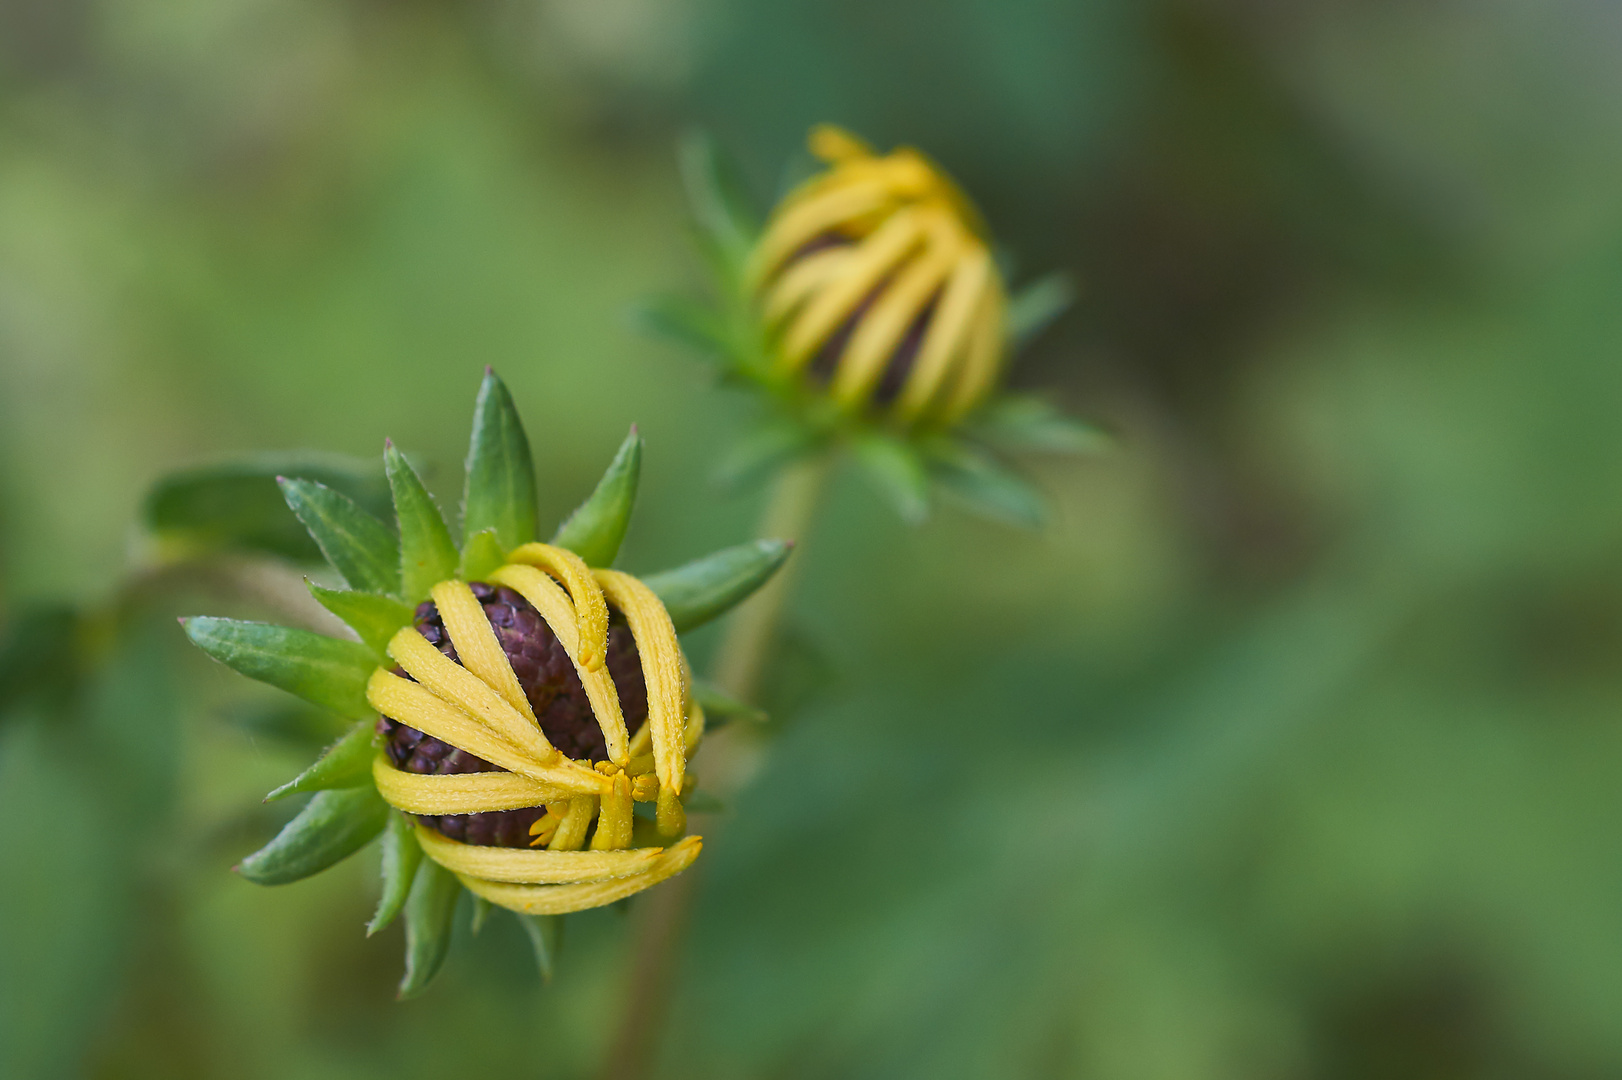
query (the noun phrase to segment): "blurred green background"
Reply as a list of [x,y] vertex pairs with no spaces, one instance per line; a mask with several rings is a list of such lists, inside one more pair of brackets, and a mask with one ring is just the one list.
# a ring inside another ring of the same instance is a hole
[[[387,435],[418,456],[453,504],[478,375],[492,363],[513,388],[541,465],[543,523],[580,500],[633,420],[648,438],[644,495],[622,565],[653,570],[749,535],[760,495],[719,492],[708,477],[749,411],[686,356],[634,333],[626,313],[647,292],[701,290],[672,150],[681,131],[703,126],[738,154],[764,207],[820,119],[926,149],[963,179],[1024,275],[1069,268],[1082,297],[1011,376],[1120,433],[1109,457],[1027,462],[1056,502],[1052,528],[1030,535],[947,512],[909,530],[853,476],[841,476],[801,559],[771,761],[709,846],[661,1063],[663,1077],[1590,1078],[1622,1076],[1622,147],[1622,10],[1589,0],[1153,0],[744,3],[739,0],[0,0],[0,602],[15,674],[0,693],[0,1075],[12,1078],[590,1076],[615,1028],[635,911],[572,916],[558,978],[543,987],[510,919],[463,943],[426,997],[398,1005],[399,928],[367,941],[376,853],[294,886],[260,889],[227,872],[277,825],[258,799],[311,753],[254,722],[275,698],[185,648],[174,613],[251,613],[277,578],[255,566],[167,576],[135,526],[144,490],[168,470],[236,452],[309,448],[373,456]],[[55,635],[77,634],[75,671],[26,661]]]

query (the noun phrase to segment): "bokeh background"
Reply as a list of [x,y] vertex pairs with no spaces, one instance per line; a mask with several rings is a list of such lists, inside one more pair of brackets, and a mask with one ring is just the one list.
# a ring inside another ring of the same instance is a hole
[[944,510],[924,528],[906,528],[852,475],[841,476],[808,543],[772,699],[778,736],[760,783],[737,797],[706,855],[659,1074],[674,1077],[1591,1078],[1622,1076],[1622,8],[1596,0],[1153,0],[746,3],[741,0],[0,0],[0,617],[8,627],[0,725],[0,1075],[21,1078],[591,1076],[615,1027],[636,911],[572,916],[557,978],[543,986],[516,924],[501,918],[462,944],[425,998],[396,1005],[400,931],[362,937],[375,892],[375,852],[291,887],[260,889],[227,872],[289,812],[258,804],[321,740],[261,722],[274,697],[185,649],[173,614],[253,611],[279,579],[264,567],[169,570],[137,524],[144,491],[170,469],[246,451],[315,448],[371,456],[389,435],[424,461],[443,500],[454,503],[474,391],[486,363],[512,385],[540,461],[545,520],[579,501],[633,420],[649,440],[642,501],[622,565],[652,570],[749,535],[761,496],[717,490],[712,468],[749,413],[686,355],[637,334],[626,313],[651,291],[702,292],[672,150],[681,131],[705,127],[737,154],[763,207],[793,172],[807,125],[835,119],[883,145],[917,143],[962,177],[1023,275],[1068,268],[1081,299],[1011,376],[1118,433],[1110,455],[1025,462],[1055,499],[1053,526],[1031,535]]

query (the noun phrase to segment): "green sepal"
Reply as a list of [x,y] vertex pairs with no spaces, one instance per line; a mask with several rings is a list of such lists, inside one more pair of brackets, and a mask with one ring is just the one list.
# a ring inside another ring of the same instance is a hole
[[765,711],[738,699],[706,680],[695,678],[691,685],[691,692],[694,699],[705,712],[707,730],[719,727],[734,719],[758,724],[767,722],[769,718]]
[[242,674],[286,691],[351,719],[364,719],[376,714],[366,699],[366,684],[378,662],[374,653],[365,644],[331,638],[309,631],[263,623],[202,616],[182,619],[187,636],[206,653]]
[[471,933],[476,936],[482,931],[494,906],[487,899],[476,894],[471,894],[472,903],[471,908],[470,929]]
[[794,419],[772,418],[735,442],[723,455],[714,473],[716,482],[726,488],[739,488],[756,481],[792,462],[801,459],[818,448],[824,440],[824,435],[811,425]]
[[672,296],[660,296],[641,301],[631,314],[638,328],[651,335],[691,349],[709,359],[724,363],[733,360],[734,344],[727,319],[722,313],[699,302]]
[[280,477],[315,481],[350,498],[364,509],[376,513],[387,512],[387,488],[374,464],[336,455],[303,453],[262,455],[177,471],[158,480],[147,493],[140,515],[145,528],[174,555],[189,555],[224,550],[252,550],[310,563],[322,558],[320,549],[288,509],[277,483]]
[[679,633],[694,629],[730,610],[762,585],[783,565],[793,548],[792,542],[772,539],[762,539],[725,549],[670,570],[644,578],[644,583],[659,596]]
[[518,919],[530,940],[541,979],[545,983],[550,983],[563,945],[564,916],[558,915],[549,916],[517,914]]
[[374,724],[364,720],[356,723],[349,732],[328,748],[317,760],[294,779],[271,791],[265,798],[266,803],[291,795],[308,793],[323,790],[353,787],[371,782],[371,768],[373,756]]
[[463,581],[481,581],[504,563],[507,550],[502,545],[493,529],[486,529],[472,535],[464,543],[459,566],[459,575]]
[[377,908],[366,929],[367,936],[372,936],[388,926],[404,907],[411,890],[417,870],[423,856],[412,819],[398,812],[388,814],[388,823],[382,840],[381,865],[382,891]]
[[381,658],[385,658],[388,642],[398,630],[412,622],[413,609],[395,597],[376,593],[328,589],[307,580],[306,584],[315,599],[357,633],[365,644]]
[[316,874],[351,855],[383,830],[390,810],[373,785],[317,792],[299,814],[267,845],[242,860],[235,869],[243,878],[261,885],[286,884]]
[[390,441],[385,448],[386,471],[391,486],[399,528],[402,590],[404,599],[413,604],[427,598],[431,587],[455,575],[459,559],[459,554],[443,517],[433,499],[404,455]]
[[1097,428],[1065,414],[1050,402],[1037,396],[1006,394],[989,402],[968,418],[967,425],[976,436],[1009,449],[1046,451],[1065,453],[1084,453],[1101,451],[1112,445],[1111,437]]
[[634,424],[593,492],[560,526],[551,543],[572,550],[591,567],[607,567],[612,565],[626,533],[638,490],[643,442]]
[[536,480],[529,443],[509,390],[491,369],[487,368],[477,398],[466,471],[463,519],[464,538],[492,528],[504,549],[510,550],[537,538]]
[[400,587],[399,539],[390,527],[343,493],[313,480],[278,477],[277,482],[286,504],[305,527],[325,558],[353,589],[396,594]]
[[1068,275],[1061,271],[1046,276],[1019,289],[1010,298],[1007,310],[1007,324],[1013,352],[1021,349],[1050,325],[1073,304],[1076,292],[1074,284]]
[[853,449],[858,462],[885,498],[907,524],[918,524],[927,519],[930,507],[929,473],[921,454],[908,442],[886,434],[870,433],[856,439]]
[[721,150],[716,141],[706,133],[694,132],[683,138],[678,150],[680,168],[696,224],[712,246],[736,271],[741,271],[760,231],[759,219],[751,206],[736,166]]
[[979,449],[959,441],[942,439],[930,445],[930,473],[942,489],[970,510],[991,519],[1033,528],[1042,526],[1047,518],[1046,502],[1040,492],[1021,476]]
[[401,1000],[421,994],[440,969],[449,951],[456,907],[463,887],[455,875],[432,860],[424,858],[420,862],[403,909],[406,932],[406,966],[397,994]]

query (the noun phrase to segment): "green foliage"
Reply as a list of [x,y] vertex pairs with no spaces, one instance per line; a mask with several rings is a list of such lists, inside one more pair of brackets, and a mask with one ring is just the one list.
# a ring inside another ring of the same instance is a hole
[[170,549],[186,554],[232,549],[256,551],[303,561],[317,561],[322,552],[289,513],[277,485],[282,478],[321,484],[373,513],[386,512],[387,489],[374,465],[333,455],[303,453],[259,456],[173,472],[153,484],[140,512],[145,528]]
[[262,623],[210,617],[191,617],[183,622],[187,636],[206,653],[242,674],[287,691],[324,708],[356,720],[376,715],[365,698],[366,684],[378,661],[370,648],[360,643],[338,640],[308,631]]
[[367,926],[366,933],[370,937],[385,928],[396,918],[405,905],[410,894],[423,854],[415,832],[416,827],[410,817],[398,812],[389,813],[387,827],[383,836],[381,866],[382,890],[376,911]]
[[741,268],[760,230],[759,218],[751,206],[736,165],[726,157],[715,140],[706,133],[694,132],[681,141],[677,155],[696,225],[710,246],[732,268]]
[[392,595],[330,589],[308,582],[309,591],[322,606],[347,624],[381,659],[386,658],[386,648],[389,641],[398,630],[411,623],[413,609]]
[[1097,428],[1067,415],[1043,398],[1027,395],[1004,394],[987,403],[970,418],[969,425],[974,434],[990,442],[1009,449],[1075,453],[1097,452],[1109,448],[1111,439]]
[[518,914],[517,918],[531,945],[538,971],[543,982],[550,983],[554,976],[557,960],[563,947],[564,916],[543,916]]
[[730,363],[734,346],[726,317],[710,305],[678,297],[664,296],[641,301],[633,310],[634,321],[645,332],[689,349],[707,359],[722,365]]
[[486,529],[472,535],[464,543],[458,570],[459,576],[466,581],[480,581],[503,564],[508,549],[503,547],[493,529]]
[[1007,318],[1011,349],[1016,352],[1028,344],[1072,306],[1075,299],[1075,286],[1069,275],[1057,271],[1029,284],[1015,292],[1009,299]]
[[725,549],[670,570],[643,578],[644,583],[661,598],[679,634],[694,629],[730,610],[766,582],[785,563],[794,545],[780,540],[763,539]]
[[266,797],[267,802],[298,794],[370,784],[372,763],[374,755],[374,724],[366,719],[358,722],[339,740],[325,751],[321,757],[294,779],[271,791]]
[[243,878],[261,885],[287,884],[321,872],[355,853],[385,828],[390,811],[373,785],[318,791],[296,817],[264,847],[243,859],[235,869]]
[[1028,481],[985,451],[958,440],[937,439],[926,446],[930,473],[941,489],[966,508],[984,517],[1030,528],[1041,527],[1047,520],[1046,501],[1038,490]]
[[592,567],[608,567],[612,565],[626,533],[636,498],[640,474],[643,441],[633,425],[592,494],[560,526],[551,543],[573,551]]
[[353,589],[390,594],[399,593],[401,584],[399,541],[393,530],[345,494],[315,481],[278,477],[277,481],[288,506],[304,525],[326,559]]
[[717,482],[725,488],[738,488],[761,481],[784,467],[815,452],[825,444],[827,436],[810,425],[798,419],[774,415],[740,438],[725,452],[714,471]]
[[11,709],[42,702],[47,708],[64,706],[77,685],[81,668],[79,652],[82,636],[82,619],[73,608],[61,605],[40,605],[21,612],[6,625],[0,641],[0,721]]
[[536,539],[536,481],[529,443],[515,405],[505,384],[487,367],[477,398],[470,445],[466,465],[463,525],[464,538],[492,529],[501,545],[508,550]]
[[882,433],[870,433],[857,438],[854,446],[856,459],[875,486],[902,519],[910,524],[919,524],[928,517],[930,505],[930,478],[923,459],[916,447],[906,440]]
[[404,455],[390,442],[385,449],[385,468],[392,491],[400,535],[401,578],[404,598],[410,605],[425,600],[433,586],[454,576],[460,557],[444,519],[433,499]]
[[464,890],[455,875],[430,859],[422,859],[418,865],[410,892],[404,906],[406,934],[406,968],[397,993],[401,999],[413,998],[423,992],[441,967],[449,951],[457,902]]

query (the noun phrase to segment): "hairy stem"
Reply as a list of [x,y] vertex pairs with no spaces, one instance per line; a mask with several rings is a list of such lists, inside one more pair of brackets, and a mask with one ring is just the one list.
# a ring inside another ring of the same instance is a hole
[[[603,1080],[641,1080],[651,1074],[667,1012],[676,964],[697,879],[696,866],[640,899],[635,957],[620,1024],[609,1050]],[[751,700],[763,674],[801,556],[798,552],[768,584],[730,616],[714,664],[714,682],[742,700]],[[810,530],[832,463],[830,454],[822,454],[785,469],[775,481],[757,535],[800,542]],[[728,727],[706,741],[705,788],[722,795],[730,794],[751,775],[759,751],[747,734]],[[717,821],[708,822],[712,836]]]

